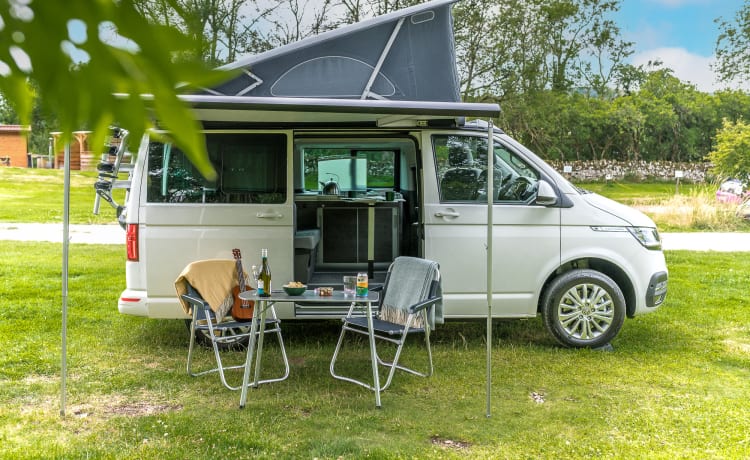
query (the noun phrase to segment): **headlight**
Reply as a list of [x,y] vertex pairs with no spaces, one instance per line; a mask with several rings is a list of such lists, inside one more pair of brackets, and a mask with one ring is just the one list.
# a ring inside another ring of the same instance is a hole
[[652,250],[660,250],[662,247],[661,239],[656,228],[644,227],[627,227],[628,231],[646,248]]

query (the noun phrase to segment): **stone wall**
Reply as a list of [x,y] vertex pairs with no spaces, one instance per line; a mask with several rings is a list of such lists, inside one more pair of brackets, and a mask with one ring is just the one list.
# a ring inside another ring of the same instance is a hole
[[[622,162],[605,160],[591,161],[581,161],[565,162],[555,160],[547,162],[573,182],[593,182],[610,180],[617,181],[674,181],[676,177],[676,171],[682,171],[681,181],[696,183],[701,183],[711,180],[711,174],[707,171],[711,168],[711,163],[682,163],[662,161],[651,162],[641,161]],[[570,168],[570,172],[566,172],[566,166]]]

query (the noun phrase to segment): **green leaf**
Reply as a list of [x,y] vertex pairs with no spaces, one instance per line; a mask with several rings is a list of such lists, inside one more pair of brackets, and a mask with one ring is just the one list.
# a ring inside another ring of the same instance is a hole
[[[115,123],[130,130],[133,139],[139,139],[144,132],[156,127],[155,116],[167,127],[174,128],[173,139],[208,178],[215,174],[208,159],[202,134],[190,108],[178,99],[177,94],[191,89],[212,86],[230,77],[232,73],[210,69],[193,57],[199,44],[173,28],[152,24],[138,14],[129,0],[98,0],[86,2],[66,2],[42,1],[30,3],[0,0],[0,16],[3,26],[0,33],[0,62],[0,90],[26,124],[30,118],[34,99],[29,82],[34,81],[43,110],[56,115],[65,139],[74,131],[88,129],[94,130],[92,145],[101,145],[110,124]],[[153,102],[145,103],[140,96],[148,94]],[[116,97],[114,93],[127,93],[129,97]],[[19,55],[25,55],[25,59],[14,59]]]

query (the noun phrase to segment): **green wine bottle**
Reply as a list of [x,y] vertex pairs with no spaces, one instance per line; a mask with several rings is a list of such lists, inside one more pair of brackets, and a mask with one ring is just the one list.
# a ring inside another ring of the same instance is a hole
[[270,297],[272,290],[272,278],[270,266],[268,262],[268,250],[264,248],[261,252],[262,260],[260,271],[258,278],[258,295],[262,297]]

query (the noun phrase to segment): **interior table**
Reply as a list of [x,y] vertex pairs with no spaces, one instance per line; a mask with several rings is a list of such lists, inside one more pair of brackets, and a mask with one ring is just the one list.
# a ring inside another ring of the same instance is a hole
[[[258,295],[257,290],[249,290],[238,294],[241,299],[254,301],[255,305],[251,327],[251,332],[248,346],[241,389],[240,409],[244,408],[247,398],[247,391],[249,386],[258,387],[261,367],[266,315],[269,308],[277,302],[303,302],[307,304],[317,304],[350,302],[360,306],[366,307],[370,345],[373,376],[374,382],[379,382],[377,358],[375,350],[373,326],[372,304],[379,301],[379,292],[369,291],[367,296],[358,296],[346,295],[341,291],[334,291],[332,296],[319,296],[312,290],[307,290],[301,295],[292,296],[283,291],[273,291],[269,297],[262,297]],[[381,406],[379,385],[375,385],[375,390],[376,407]],[[252,384],[250,380],[250,372],[254,370]],[[260,333],[256,335],[258,324],[260,328]],[[252,364],[254,357],[255,361],[254,367]]]

